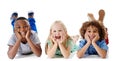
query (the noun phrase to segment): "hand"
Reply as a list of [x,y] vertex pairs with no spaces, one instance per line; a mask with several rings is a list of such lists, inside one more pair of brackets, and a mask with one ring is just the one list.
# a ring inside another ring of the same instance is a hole
[[65,40],[65,36],[61,36],[61,38],[59,39],[57,39],[58,44],[63,43]]
[[30,28],[28,27],[27,33],[26,33],[25,37],[26,39],[30,38],[31,32]]
[[14,30],[16,36],[18,40],[22,40],[22,36],[21,36],[20,32],[17,31],[17,29]]
[[57,43],[56,38],[52,35],[51,34],[50,38],[53,42],[54,43],[58,44]]
[[94,43],[99,40],[100,36],[99,38],[99,34],[96,34],[93,40],[92,39],[92,43]]
[[87,42],[91,44],[92,42],[89,37],[87,33],[85,33],[85,38],[87,41]]

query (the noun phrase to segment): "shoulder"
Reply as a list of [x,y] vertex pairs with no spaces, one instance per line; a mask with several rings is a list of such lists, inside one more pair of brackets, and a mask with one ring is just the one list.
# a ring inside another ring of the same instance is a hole
[[104,39],[99,41],[98,40],[97,44],[101,44],[100,45],[105,43],[105,40]]
[[31,36],[35,36],[36,37],[38,35],[35,31],[31,30]]
[[17,38],[14,32],[13,34],[12,34],[10,39],[14,39]]
[[83,43],[84,44],[88,42],[84,39],[83,39],[79,41],[79,43]]

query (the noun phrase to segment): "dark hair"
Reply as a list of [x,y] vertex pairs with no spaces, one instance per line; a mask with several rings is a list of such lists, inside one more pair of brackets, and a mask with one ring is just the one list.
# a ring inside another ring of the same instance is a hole
[[17,17],[19,15],[17,14],[19,13],[16,12],[12,13],[12,15],[13,16]]
[[25,21],[29,24],[28,20],[26,19],[28,18],[22,17],[18,17],[14,23],[15,26],[16,21],[21,20]]
[[87,21],[85,22],[84,22],[80,30],[80,35],[81,33],[82,38],[86,38],[84,36],[86,31],[89,26],[93,26],[97,28],[98,30],[98,31],[100,38],[99,40],[105,39],[105,31],[104,26],[103,26],[97,21]]
[[27,18],[23,17],[20,17],[16,19],[16,21],[19,20],[27,20],[28,22]]

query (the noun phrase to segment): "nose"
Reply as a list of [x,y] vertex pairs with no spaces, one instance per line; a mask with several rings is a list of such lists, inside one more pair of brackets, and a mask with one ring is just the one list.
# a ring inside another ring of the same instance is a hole
[[95,34],[92,32],[89,34],[92,36]]
[[21,32],[25,31],[25,28],[23,27],[22,26],[20,30]]
[[58,32],[56,32],[56,35],[60,35],[60,33]]

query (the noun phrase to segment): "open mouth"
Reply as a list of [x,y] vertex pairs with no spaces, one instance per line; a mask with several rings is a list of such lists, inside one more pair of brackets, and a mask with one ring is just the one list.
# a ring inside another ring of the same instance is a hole
[[56,39],[60,39],[62,37],[60,36],[55,36]]
[[27,32],[20,32],[22,37],[25,37],[26,33]]
[[91,36],[90,38],[92,41],[95,37],[96,36]]

